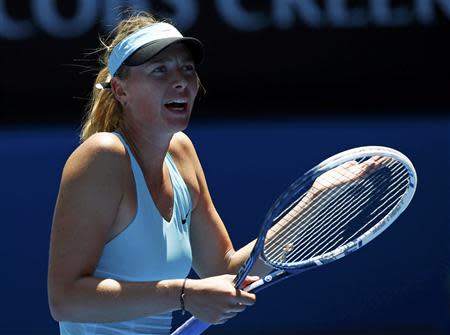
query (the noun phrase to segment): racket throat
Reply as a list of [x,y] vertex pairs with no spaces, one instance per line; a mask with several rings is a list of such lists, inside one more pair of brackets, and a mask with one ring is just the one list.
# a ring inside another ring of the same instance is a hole
[[291,276],[293,274],[288,273],[284,270],[277,270],[252,283],[244,288],[243,289],[244,291],[249,292],[253,292],[255,293],[259,291],[259,289],[266,288],[280,280],[285,279]]

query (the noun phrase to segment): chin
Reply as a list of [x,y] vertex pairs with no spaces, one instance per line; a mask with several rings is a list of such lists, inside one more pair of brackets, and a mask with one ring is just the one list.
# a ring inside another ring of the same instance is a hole
[[173,132],[178,132],[183,131],[188,127],[190,119],[190,115],[189,115],[182,118],[180,117],[174,118],[170,118],[170,120],[167,120],[170,128],[171,128]]
[[160,116],[164,124],[163,128],[166,128],[168,132],[173,133],[173,134],[178,132],[183,131],[188,127],[190,119],[191,113],[192,108],[191,108],[190,104],[179,104],[175,105],[167,104],[161,107]]

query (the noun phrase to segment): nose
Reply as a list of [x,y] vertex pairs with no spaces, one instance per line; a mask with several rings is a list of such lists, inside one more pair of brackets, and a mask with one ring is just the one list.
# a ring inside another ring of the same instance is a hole
[[187,79],[181,71],[176,71],[175,78],[174,76],[173,86],[175,89],[182,90],[186,88],[188,84],[188,80]]

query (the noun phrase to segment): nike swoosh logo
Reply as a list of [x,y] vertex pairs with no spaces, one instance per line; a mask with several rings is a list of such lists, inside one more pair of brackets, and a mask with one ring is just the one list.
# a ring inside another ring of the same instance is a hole
[[187,222],[188,217],[190,213],[190,210],[188,210],[188,211],[184,218],[183,217],[181,221],[183,225],[184,224]]

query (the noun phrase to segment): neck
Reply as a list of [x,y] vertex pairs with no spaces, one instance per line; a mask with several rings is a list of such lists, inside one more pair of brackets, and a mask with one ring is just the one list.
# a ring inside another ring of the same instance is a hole
[[122,133],[130,147],[135,157],[144,171],[155,178],[160,179],[162,175],[164,159],[168,151],[173,134],[168,134],[156,133],[146,130],[139,126],[124,125],[121,130]]

